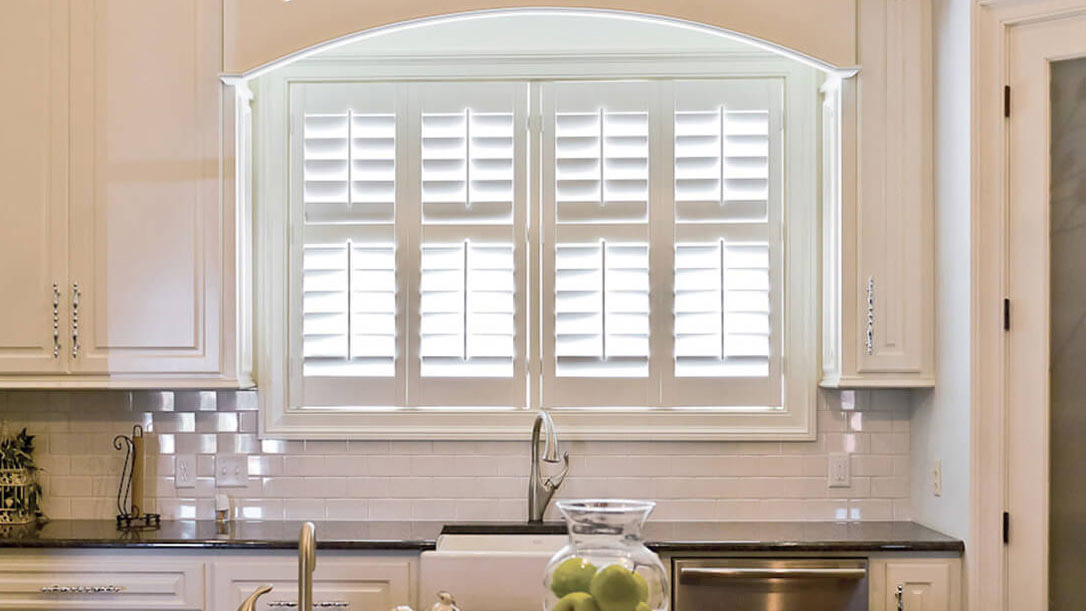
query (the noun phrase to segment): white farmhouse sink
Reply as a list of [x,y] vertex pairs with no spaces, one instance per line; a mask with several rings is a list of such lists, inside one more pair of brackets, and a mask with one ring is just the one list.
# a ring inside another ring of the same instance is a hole
[[450,592],[464,611],[535,611],[541,609],[543,594],[542,582],[544,569],[551,556],[568,541],[565,535],[442,535],[438,538],[436,550],[422,553],[420,564],[420,585],[418,603],[420,609],[427,609],[436,599],[436,592],[443,590]]

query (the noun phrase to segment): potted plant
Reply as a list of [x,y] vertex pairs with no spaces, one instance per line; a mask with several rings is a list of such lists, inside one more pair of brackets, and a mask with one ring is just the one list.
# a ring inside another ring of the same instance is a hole
[[19,432],[14,434],[8,431],[6,426],[0,425],[0,525],[13,524],[25,524],[44,518],[41,507],[42,489],[38,477],[38,468],[34,465],[33,452],[34,435],[29,435],[25,427]]

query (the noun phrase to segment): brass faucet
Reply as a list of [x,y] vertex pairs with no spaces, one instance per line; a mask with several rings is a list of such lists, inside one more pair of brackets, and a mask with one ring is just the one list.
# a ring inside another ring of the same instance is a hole
[[[533,523],[541,522],[546,508],[554,493],[562,483],[569,470],[569,457],[568,452],[563,453],[561,459],[558,458],[558,440],[554,422],[546,411],[540,410],[533,424],[531,440],[531,460],[528,499],[528,522]],[[551,464],[563,464],[562,471],[555,476],[543,477],[542,466],[543,462]],[[544,444],[543,453],[540,457],[539,448],[541,437]]]
[[[298,564],[299,572],[298,586],[299,596],[298,608],[302,611],[312,611],[313,601],[313,574],[316,564],[316,550],[315,525],[311,522],[307,522],[302,525],[299,536],[299,560]],[[261,585],[241,605],[237,611],[257,611],[257,602],[260,597],[273,589],[272,585]]]
[[316,565],[316,550],[315,525],[311,522],[306,522],[302,525],[299,537],[299,556],[298,567],[299,611],[312,611],[313,601],[313,575]]

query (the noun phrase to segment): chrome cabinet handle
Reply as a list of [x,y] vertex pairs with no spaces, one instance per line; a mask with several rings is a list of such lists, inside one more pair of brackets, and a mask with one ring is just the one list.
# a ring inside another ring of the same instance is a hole
[[78,283],[73,283],[72,313],[72,357],[75,358],[78,356],[79,345],[78,340],[79,329],[78,325],[79,321],[79,299],[80,295]]
[[904,611],[903,586],[903,584],[897,584],[895,595],[897,604],[897,611]]
[[52,287],[53,291],[52,310],[53,336],[53,355],[54,359],[59,358],[60,351],[59,328],[59,315],[60,293],[59,288],[57,283],[53,283]]
[[[322,602],[313,602],[313,608],[348,608],[351,604],[347,601],[324,601]],[[266,604],[270,608],[294,608],[298,607],[298,603],[295,601],[271,601]]]
[[866,294],[867,307],[866,312],[866,326],[865,349],[868,356],[873,355],[874,349],[875,303],[875,281],[872,275],[867,279]]
[[111,585],[89,586],[78,585],[72,586],[51,585],[47,586],[43,586],[39,589],[42,593],[83,594],[119,593],[126,590],[126,586]]

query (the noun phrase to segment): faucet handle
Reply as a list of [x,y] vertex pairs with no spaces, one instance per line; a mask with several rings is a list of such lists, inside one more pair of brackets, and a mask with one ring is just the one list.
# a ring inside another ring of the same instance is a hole
[[449,592],[442,590],[437,593],[438,602],[434,603],[430,609],[430,611],[460,611],[453,597]]
[[261,585],[239,606],[238,611],[256,611],[257,607],[257,599],[263,595],[269,592],[274,588],[270,585]]
[[569,471],[569,453],[567,451],[563,453],[562,458],[563,468],[557,475],[549,476],[545,479],[545,485],[549,487],[552,491],[556,490],[562,483],[566,477]]

